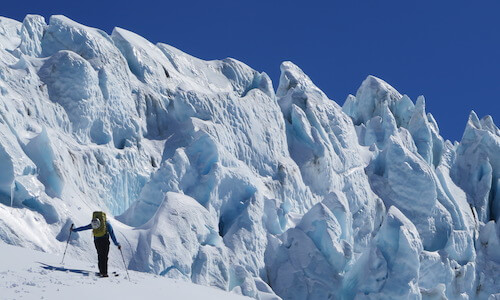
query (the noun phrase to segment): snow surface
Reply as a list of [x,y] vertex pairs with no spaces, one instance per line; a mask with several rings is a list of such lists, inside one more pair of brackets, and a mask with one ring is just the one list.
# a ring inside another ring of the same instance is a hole
[[[0,250],[2,257],[0,264],[0,293],[2,299],[66,299],[83,300],[92,299],[97,297],[107,299],[140,299],[145,297],[145,291],[150,291],[147,296],[154,299],[164,297],[171,299],[212,299],[217,300],[222,299],[233,300],[250,298],[225,292],[219,289],[201,286],[142,272],[129,271],[130,281],[122,266],[112,266],[109,272],[117,272],[119,276],[112,275],[108,278],[97,277],[95,272],[96,264],[79,261],[74,258],[65,257],[65,262],[61,265],[61,255],[54,255],[4,244],[0,244]],[[111,250],[110,256],[119,255],[117,250]]]
[[[1,256],[13,252],[4,243],[60,255],[64,251],[71,224],[86,225],[94,209],[106,211],[124,251],[127,268],[139,279],[155,275],[208,286],[259,299],[484,299],[500,297],[500,222],[500,131],[490,116],[480,119],[472,111],[461,142],[451,142],[441,138],[437,121],[426,110],[423,95],[414,102],[379,78],[367,76],[355,95],[349,95],[342,107],[327,97],[296,64],[284,61],[276,91],[269,77],[232,58],[205,62],[163,43],[154,44],[125,29],[115,28],[111,34],[75,22],[63,16],[52,16],[48,22],[41,16],[29,15],[21,22],[0,17],[0,224]],[[85,269],[95,269],[95,251],[90,232],[72,234],[66,259]],[[15,272],[38,287],[48,280],[36,273],[30,278],[24,270],[38,266],[28,266]],[[121,256],[111,254],[110,266],[122,266]],[[81,289],[80,285],[68,282],[68,289]],[[140,281],[144,289],[158,289]]]

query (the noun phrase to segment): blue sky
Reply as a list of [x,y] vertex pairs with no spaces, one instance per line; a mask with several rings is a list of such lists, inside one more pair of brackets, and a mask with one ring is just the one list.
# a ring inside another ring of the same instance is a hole
[[115,25],[131,30],[154,42],[164,42],[203,59],[218,59],[232,57],[270,75],[276,88],[279,76],[279,64],[285,60],[291,60],[304,70],[330,98],[342,105],[348,93],[355,93],[364,78],[370,74],[382,78],[414,101],[421,94],[426,96],[427,110],[435,116],[444,137],[453,140],[460,140],[470,110],[474,109],[480,117],[491,114],[498,126],[500,117],[500,16],[500,0],[471,1],[308,1],[238,1],[189,1],[136,1],[67,1],[11,1],[2,4],[1,15],[21,21],[27,13],[41,14],[47,18],[53,14],[63,14],[78,22],[110,32]]

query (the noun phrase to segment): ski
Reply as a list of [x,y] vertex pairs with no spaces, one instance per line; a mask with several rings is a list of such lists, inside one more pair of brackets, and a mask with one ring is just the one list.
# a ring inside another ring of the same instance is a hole
[[111,274],[108,274],[108,276],[103,276],[98,272],[95,273],[96,277],[104,278],[109,277],[115,276],[113,277],[117,277],[120,275],[116,272],[112,272]]

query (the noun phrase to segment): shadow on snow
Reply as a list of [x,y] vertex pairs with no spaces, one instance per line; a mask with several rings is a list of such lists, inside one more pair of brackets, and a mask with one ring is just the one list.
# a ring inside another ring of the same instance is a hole
[[73,273],[80,274],[84,276],[88,276],[91,274],[96,274],[96,272],[92,271],[77,269],[68,269],[68,268],[52,266],[41,262],[37,262],[42,265],[40,267],[46,270],[55,271],[68,272]]

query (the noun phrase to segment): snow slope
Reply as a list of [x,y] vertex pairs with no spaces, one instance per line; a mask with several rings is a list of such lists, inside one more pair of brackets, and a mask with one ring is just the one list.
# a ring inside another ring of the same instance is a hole
[[[0,264],[0,293],[2,299],[73,299],[77,300],[84,299],[91,299],[97,296],[107,299],[140,299],[146,296],[144,291],[149,291],[147,296],[154,299],[158,298],[179,299],[252,299],[247,297],[228,293],[215,288],[206,287],[141,272],[129,271],[131,278],[130,282],[122,266],[113,266],[109,271],[116,270],[119,275],[118,277],[100,278],[95,275],[96,264],[79,261],[73,258],[66,258],[63,265],[61,262],[62,255],[54,255],[4,244],[0,244],[0,250],[2,257]],[[111,251],[111,255],[119,255],[118,251]]]
[[[86,225],[93,210],[106,210],[123,248],[128,269],[215,287],[258,299],[485,299],[500,292],[500,259],[496,248],[500,243],[500,131],[489,115],[480,120],[472,111],[461,142],[451,142],[440,137],[438,123],[426,109],[423,95],[414,102],[382,80],[369,75],[354,95],[349,95],[342,107],[327,97],[296,64],[284,61],[276,91],[269,77],[232,58],[205,62],[163,43],[154,44],[125,29],[115,28],[111,34],[53,15],[47,23],[42,16],[27,15],[23,23],[0,17],[0,230],[1,242],[51,253],[63,253],[71,224]],[[85,262],[95,262],[92,238],[86,232],[72,235],[68,255]],[[111,265],[120,265],[120,257],[110,256]]]

